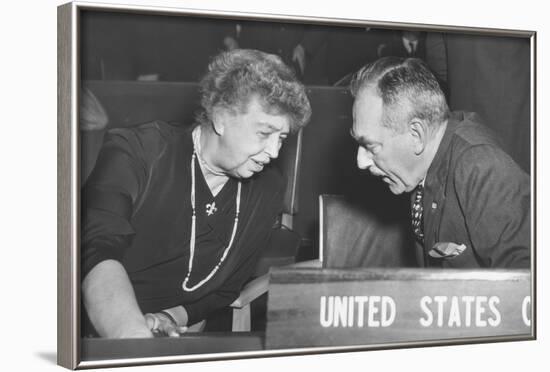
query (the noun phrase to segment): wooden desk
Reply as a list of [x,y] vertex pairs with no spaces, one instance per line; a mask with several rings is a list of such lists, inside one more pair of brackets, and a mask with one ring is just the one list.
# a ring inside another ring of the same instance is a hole
[[81,360],[86,361],[91,361],[121,359],[201,354],[236,352],[263,350],[264,346],[264,333],[220,333],[210,332],[206,333],[185,334],[178,338],[128,339],[83,338],[81,346]]

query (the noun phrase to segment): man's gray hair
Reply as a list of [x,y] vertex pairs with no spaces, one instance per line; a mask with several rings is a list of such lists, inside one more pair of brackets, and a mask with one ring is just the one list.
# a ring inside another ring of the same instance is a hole
[[407,123],[414,118],[418,118],[427,122],[430,130],[439,125],[449,117],[449,109],[444,95],[436,79],[427,66],[422,60],[415,58],[385,57],[363,67],[355,74],[350,86],[351,93],[355,98],[365,88],[374,88],[383,101],[384,108],[383,117],[383,124],[399,132],[403,131]]

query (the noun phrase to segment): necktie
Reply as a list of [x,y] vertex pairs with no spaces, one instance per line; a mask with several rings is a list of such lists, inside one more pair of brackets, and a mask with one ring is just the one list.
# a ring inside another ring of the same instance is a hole
[[416,43],[413,41],[409,41],[408,43],[409,51],[408,49],[409,55],[414,56],[416,51]]
[[412,227],[416,238],[420,243],[424,243],[423,220],[423,206],[422,202],[423,196],[423,184],[419,184],[416,189],[415,196],[411,212],[412,222]]

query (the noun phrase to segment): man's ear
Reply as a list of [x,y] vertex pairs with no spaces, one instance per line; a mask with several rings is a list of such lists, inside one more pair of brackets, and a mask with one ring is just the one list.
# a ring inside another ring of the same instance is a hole
[[414,151],[416,155],[420,155],[425,149],[427,145],[428,137],[428,128],[425,121],[417,118],[413,118],[409,123],[409,132],[412,137],[413,141],[413,145]]
[[228,117],[228,111],[225,109],[217,107],[215,107],[212,111],[212,128],[217,135],[222,136],[224,133]]

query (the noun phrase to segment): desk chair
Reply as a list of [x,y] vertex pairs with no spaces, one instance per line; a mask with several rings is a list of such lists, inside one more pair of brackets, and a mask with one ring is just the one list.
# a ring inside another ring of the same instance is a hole
[[414,261],[414,251],[408,226],[408,219],[404,220],[399,217],[389,220],[380,215],[377,208],[369,208],[351,202],[341,195],[319,195],[319,230],[320,234],[319,245],[319,256],[323,268],[383,267],[403,267],[412,266]]

